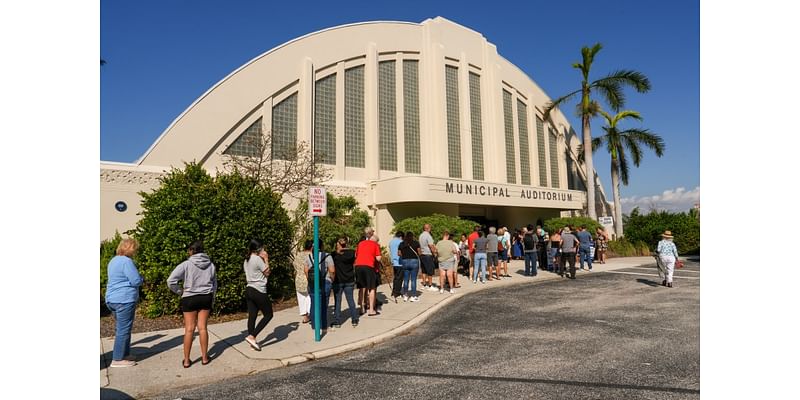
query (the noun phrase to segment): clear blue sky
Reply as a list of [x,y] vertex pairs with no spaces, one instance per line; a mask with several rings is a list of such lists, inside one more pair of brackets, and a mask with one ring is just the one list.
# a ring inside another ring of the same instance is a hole
[[[131,2],[103,0],[101,4],[101,57],[108,62],[101,69],[101,113],[100,158],[104,161],[132,162],[141,156],[164,130],[189,105],[215,83],[246,62],[272,48],[300,36],[329,27],[361,21],[388,20],[419,22],[439,15],[477,31],[497,46],[499,53],[527,73],[552,99],[580,87],[580,73],[570,66],[580,60],[580,47],[600,42],[604,47],[595,60],[591,78],[596,79],[616,69],[635,69],[649,76],[653,89],[644,95],[628,90],[626,108],[641,112],[645,121],[624,126],[648,128],[664,137],[667,152],[660,158],[646,151],[641,167],[632,169],[630,184],[621,188],[625,213],[635,202],[646,210],[649,204],[685,211],[694,201],[695,188],[699,188],[700,143],[699,98],[700,85],[699,44],[700,26],[699,1],[681,0],[672,2],[619,0],[602,2],[587,0],[559,1],[408,1],[397,2],[363,1],[317,2],[199,1],[176,0]],[[595,157],[595,166],[611,201],[609,156],[599,149]],[[570,106],[563,109],[579,134],[580,125]],[[602,119],[593,120],[593,135],[601,134]]]

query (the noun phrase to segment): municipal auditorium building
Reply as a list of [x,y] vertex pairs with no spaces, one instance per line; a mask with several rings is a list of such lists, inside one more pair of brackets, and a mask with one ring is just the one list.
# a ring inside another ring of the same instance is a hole
[[[173,167],[182,168],[184,162],[196,161],[212,174],[222,169],[226,154],[249,155],[256,151],[253,140],[270,133],[273,148],[291,146],[300,141],[310,142],[321,155],[317,161],[328,165],[333,178],[323,184],[331,194],[354,196],[371,216],[382,243],[388,243],[393,224],[404,218],[438,213],[468,218],[484,223],[514,227],[554,217],[582,214],[586,207],[586,171],[576,161],[580,138],[557,109],[550,122],[542,120],[542,109],[550,99],[530,77],[496,52],[498,48],[479,33],[440,17],[418,22],[367,22],[333,27],[292,40],[252,59],[211,87],[171,123],[143,155],[134,163],[100,162],[101,213],[101,240],[134,227],[141,211],[139,192],[157,188],[158,178]],[[596,175],[592,173],[596,187],[597,215],[612,215]]]

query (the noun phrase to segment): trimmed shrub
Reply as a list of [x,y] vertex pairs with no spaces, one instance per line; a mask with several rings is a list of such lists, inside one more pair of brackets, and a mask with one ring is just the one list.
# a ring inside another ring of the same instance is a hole
[[193,240],[202,240],[207,253],[217,268],[218,288],[215,297],[214,313],[219,314],[239,311],[245,308],[244,294],[246,281],[242,265],[248,241],[253,238],[263,241],[270,258],[271,273],[267,291],[274,299],[294,294],[293,270],[290,249],[292,237],[289,219],[277,195],[237,172],[221,173],[213,178],[199,165],[191,162],[182,170],[174,169],[161,179],[161,186],[151,193],[142,193],[142,216],[133,232],[140,245],[136,261],[145,282],[143,286],[145,315],[149,317],[178,313],[179,297],[168,289],[166,279],[174,268],[188,257],[186,248]]
[[670,230],[674,236],[674,242],[680,254],[700,254],[700,220],[688,213],[676,213],[665,211],[652,211],[645,215],[640,214],[639,209],[635,208],[630,214],[623,217],[625,237],[632,242],[645,242],[653,252],[664,230]]
[[555,232],[564,227],[570,225],[574,226],[576,229],[584,224],[587,228],[594,238],[594,233],[598,227],[602,227],[598,222],[588,217],[567,217],[565,218],[554,218],[546,220],[543,227],[547,233],[551,233]]
[[435,241],[440,240],[445,229],[451,233],[451,240],[460,236],[453,236],[465,233],[468,235],[473,231],[475,225],[481,225],[476,222],[469,220],[438,214],[433,214],[429,216],[416,217],[403,219],[395,224],[392,233],[403,231],[403,232],[412,231],[417,238],[422,233],[424,224],[431,224],[431,234]]

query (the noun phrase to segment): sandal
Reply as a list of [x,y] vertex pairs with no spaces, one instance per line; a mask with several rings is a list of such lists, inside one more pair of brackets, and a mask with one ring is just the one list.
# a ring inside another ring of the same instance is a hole
[[192,361],[190,360],[189,359],[188,366],[185,361],[186,360],[182,360],[182,364],[183,368],[188,368],[192,365]]
[[201,365],[206,365],[210,363],[210,358],[207,360],[203,360],[201,361]]

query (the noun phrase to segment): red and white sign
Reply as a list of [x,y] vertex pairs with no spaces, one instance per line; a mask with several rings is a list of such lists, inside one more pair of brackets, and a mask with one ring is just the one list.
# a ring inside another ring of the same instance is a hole
[[309,204],[309,212],[310,216],[327,216],[327,204],[326,189],[323,187],[310,187],[309,190],[308,200]]

